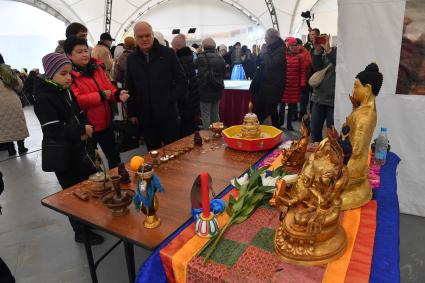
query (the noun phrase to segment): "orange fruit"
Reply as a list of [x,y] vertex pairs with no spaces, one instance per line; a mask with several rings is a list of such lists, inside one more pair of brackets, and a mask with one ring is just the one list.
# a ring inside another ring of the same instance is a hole
[[130,163],[130,168],[133,172],[137,172],[140,168],[141,167],[143,166],[144,162],[144,158],[140,156],[135,156],[131,158]]

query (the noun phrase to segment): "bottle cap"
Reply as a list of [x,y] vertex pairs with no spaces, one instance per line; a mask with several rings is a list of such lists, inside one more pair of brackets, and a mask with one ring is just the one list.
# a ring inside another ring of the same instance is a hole
[[387,132],[387,128],[381,127],[381,132]]

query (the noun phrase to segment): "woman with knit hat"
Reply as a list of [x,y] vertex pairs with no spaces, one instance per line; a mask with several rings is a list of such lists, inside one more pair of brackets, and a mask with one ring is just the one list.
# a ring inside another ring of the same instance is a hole
[[[35,86],[35,92],[37,96],[34,106],[34,111],[40,123],[43,134],[43,140],[48,139],[67,142],[69,146],[68,158],[55,157],[58,163],[63,162],[68,159],[67,164],[61,164],[62,169],[54,169],[48,170],[54,172],[63,190],[68,188],[86,179],[97,170],[91,160],[94,155],[94,151],[89,141],[93,134],[93,128],[77,104],[76,99],[70,88],[72,81],[71,75],[72,67],[72,63],[65,55],[58,53],[51,53],[44,56],[42,61],[45,72],[43,76],[36,79]],[[82,224],[70,217],[70,221],[75,233],[75,242],[83,242],[83,236],[81,226]],[[91,233],[90,240],[92,245],[103,243],[103,238],[99,235]],[[42,146],[43,153],[42,158],[51,158],[46,148]],[[42,159],[42,167],[45,167]]]
[[17,140],[19,155],[26,153],[28,150],[24,145],[24,139],[28,137],[29,135],[24,114],[22,108],[21,102],[17,93],[22,90],[22,82],[11,68],[5,64],[0,64],[0,139],[0,143],[6,145],[10,156],[16,155],[16,150],[14,144]]

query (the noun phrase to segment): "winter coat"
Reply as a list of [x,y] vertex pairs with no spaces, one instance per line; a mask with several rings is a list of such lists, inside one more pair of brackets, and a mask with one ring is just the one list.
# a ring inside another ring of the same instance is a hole
[[80,71],[74,66],[71,72],[73,80],[71,87],[71,89],[74,94],[81,109],[85,110],[89,121],[94,127],[94,131],[98,132],[108,128],[111,124],[112,117],[110,105],[110,100],[105,99],[101,91],[108,90],[112,92],[111,100],[116,100],[119,92],[112,84],[109,80],[106,74],[100,65],[100,61],[96,59],[92,58],[89,64],[93,65],[95,69],[90,76],[89,72]]
[[286,58],[286,82],[282,98],[282,102],[287,103],[299,103],[301,95],[301,88],[306,87],[306,71],[305,66],[302,61],[302,57],[297,54],[291,54],[287,51]]
[[231,52],[231,61],[232,65],[242,64],[242,52],[241,48],[233,48]]
[[312,49],[312,71],[313,73],[322,69],[328,66],[331,62],[334,65],[328,69],[322,82],[317,88],[313,89],[313,93],[311,99],[315,103],[333,107],[334,106],[335,90],[335,82],[336,74],[335,72],[336,66],[337,50],[336,48],[332,48],[329,54],[323,51],[318,53]]
[[71,170],[76,170],[75,167],[91,166],[88,162],[84,162],[86,154],[86,150],[90,152],[91,146],[85,145],[85,142],[81,141],[81,136],[85,134],[85,125],[89,124],[84,112],[80,108],[77,103],[74,95],[70,89],[66,89],[42,78],[36,77],[34,89],[37,96],[34,106],[34,111],[40,123],[43,134],[43,137],[48,137],[57,140],[65,140],[69,141],[70,149],[70,154]]
[[[2,64],[0,71],[0,143],[4,143],[9,142],[23,140],[29,136],[25,118],[22,107],[22,104],[17,94],[22,90],[22,81],[18,78],[14,72],[9,66]],[[11,86],[10,82],[13,82],[13,87]]]
[[[301,61],[303,65],[306,74],[306,78],[308,79],[311,75],[312,60],[310,52],[304,47],[301,47],[300,49],[299,56],[301,57]],[[307,81],[306,80],[306,85],[307,83]]]
[[113,77],[114,81],[123,83],[124,85],[126,84],[125,80],[126,76],[127,60],[128,56],[135,50],[127,49],[118,57],[114,66],[114,72]]
[[210,68],[213,70],[217,80],[223,80],[226,72],[225,61],[220,55],[215,52],[215,49],[206,49],[204,53],[199,54],[196,63],[198,70],[199,89],[201,102],[215,102],[221,99],[222,95],[222,89],[213,89],[209,86],[208,81],[207,72]]
[[130,96],[128,103],[128,117],[138,117],[142,126],[148,124],[155,124],[170,123],[170,121],[176,121],[178,117],[177,106],[178,100],[185,99],[187,92],[187,82],[182,68],[173,50],[160,44],[156,38],[152,47],[147,57],[139,48],[127,57],[127,77],[126,81]]
[[257,69],[256,63],[257,59],[256,55],[252,54],[249,54],[243,63],[243,67],[247,78],[251,79],[251,81],[254,77]]
[[183,119],[188,118],[192,118],[200,112],[200,102],[198,85],[198,81],[196,73],[196,67],[194,63],[193,57],[193,53],[189,47],[185,47],[177,51],[176,54],[183,68],[188,84],[188,94],[186,99],[180,101],[179,105],[179,112]]
[[91,57],[98,59],[103,65],[105,72],[110,80],[112,80],[112,67],[113,61],[111,52],[109,47],[103,43],[102,42],[98,42],[98,43],[93,49],[91,55]]
[[269,46],[266,53],[261,56],[261,63],[260,67],[251,83],[250,92],[254,94],[254,100],[269,104],[278,104],[281,100],[286,80],[286,48],[283,40],[279,38],[278,40]]

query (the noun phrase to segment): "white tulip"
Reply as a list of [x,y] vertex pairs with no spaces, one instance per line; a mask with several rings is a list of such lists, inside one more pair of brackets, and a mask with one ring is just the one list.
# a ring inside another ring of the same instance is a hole
[[236,184],[235,179],[240,186],[248,185],[249,183],[249,177],[248,173],[245,173],[244,175],[239,178],[235,178],[230,181],[232,185],[232,186],[236,187]]
[[259,176],[261,176],[262,184],[264,186],[270,186],[274,187],[277,181],[280,177],[279,176],[277,177],[272,177],[270,176],[266,177],[266,173],[263,173]]

